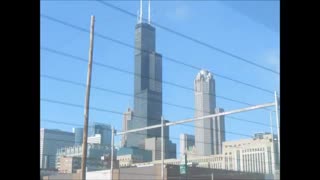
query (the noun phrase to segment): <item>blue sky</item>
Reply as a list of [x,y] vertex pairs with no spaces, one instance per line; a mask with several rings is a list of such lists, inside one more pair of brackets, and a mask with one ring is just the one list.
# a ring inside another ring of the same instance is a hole
[[[279,1],[152,1],[151,13],[152,21],[222,49],[279,72]],[[273,91],[279,91],[279,75],[261,69],[173,34],[156,27],[156,46],[157,52],[185,63],[194,65],[228,77]],[[133,45],[136,19],[132,17],[93,1],[41,1],[41,14],[47,15],[81,27],[89,30],[91,15],[95,15],[95,32],[105,35],[124,42]],[[41,47],[46,47],[88,59],[89,34],[57,23],[41,17]],[[87,69],[87,63],[78,61],[43,50],[41,50],[41,74],[51,76],[81,83],[86,83]],[[132,49],[95,36],[93,61],[113,66],[133,72],[134,64],[134,54]],[[46,120],[50,120],[73,124],[83,124],[84,109],[41,101],[41,127],[71,131],[72,126],[68,125],[51,123]],[[259,104],[274,101],[274,95],[214,76],[216,83],[216,94],[222,96],[252,104]],[[83,105],[85,97],[85,87],[78,86],[41,77],[41,98],[49,99]],[[133,95],[133,75],[93,65],[92,78],[92,86],[100,87]],[[93,89],[91,89],[90,106],[121,112],[123,112],[129,107],[133,108],[133,98]],[[193,81],[198,71],[163,59],[163,80],[173,82],[180,85],[193,88]],[[270,131],[270,127],[232,119],[226,117],[226,134],[227,140],[239,139],[248,137],[228,133],[238,133],[250,136],[255,132]],[[192,91],[168,85],[163,83],[163,101],[194,108],[194,96]],[[105,112],[90,110],[89,121],[102,122],[111,124],[121,131],[122,115]],[[163,114],[166,119],[177,120],[193,117],[194,111],[175,107],[163,104]],[[269,112],[262,110],[232,115],[247,120],[269,124]],[[195,128],[183,126],[174,126],[170,128],[170,139],[177,144],[177,151],[179,148],[178,138],[180,133],[193,133]],[[136,1],[107,1],[110,3],[133,13],[137,12],[140,4]],[[247,106],[217,98],[217,106],[230,110]],[[147,2],[144,2],[144,17],[147,18]]]

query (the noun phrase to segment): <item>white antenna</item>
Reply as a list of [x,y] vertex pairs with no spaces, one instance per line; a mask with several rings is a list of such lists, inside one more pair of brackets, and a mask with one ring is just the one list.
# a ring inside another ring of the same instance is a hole
[[142,0],[140,0],[140,13],[139,22],[142,23],[142,10],[143,12],[142,7]]
[[151,22],[151,13],[150,15],[151,7],[150,3],[151,5],[150,0],[148,2],[148,24],[152,23]]
[[139,10],[137,10],[137,23],[139,23]]

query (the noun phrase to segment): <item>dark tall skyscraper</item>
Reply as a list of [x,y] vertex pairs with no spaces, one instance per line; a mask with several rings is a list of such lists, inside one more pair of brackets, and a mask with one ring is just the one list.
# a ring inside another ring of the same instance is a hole
[[[123,131],[140,128],[154,125],[161,124],[162,108],[162,56],[156,52],[156,35],[155,28],[150,25],[150,2],[149,0],[148,17],[148,23],[144,23],[142,20],[142,1],[140,1],[140,11],[139,20],[135,28],[135,50],[134,54],[135,60],[135,65],[134,69],[135,73],[134,82],[134,107],[132,112],[129,108],[124,114],[123,125]],[[161,128],[157,128],[126,134],[122,138],[122,146],[125,147],[135,148],[136,147],[142,149],[151,150],[153,155],[153,161],[160,157],[161,145],[160,141],[161,133]],[[165,153],[164,158],[176,158],[176,145],[169,140],[169,125],[164,128],[164,145]]]
[[[137,74],[134,79],[134,104],[133,119],[127,123],[128,130],[131,129],[140,128],[157,124],[161,124],[162,106],[162,56],[155,52],[156,46],[155,42],[156,36],[154,27],[147,23],[139,22],[135,28],[135,45],[136,49],[135,52],[135,74]],[[140,131],[137,133],[132,133],[127,136],[127,146],[132,147],[144,147],[144,139],[152,137],[161,137],[161,129],[157,128],[144,131]]]

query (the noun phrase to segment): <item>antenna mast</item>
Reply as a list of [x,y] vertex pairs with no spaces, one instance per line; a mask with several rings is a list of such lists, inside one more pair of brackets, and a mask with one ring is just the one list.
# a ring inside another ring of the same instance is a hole
[[152,23],[151,22],[151,12],[150,14],[151,8],[151,7],[150,3],[151,5],[150,0],[148,2],[148,24]]
[[140,13],[139,22],[142,23],[142,10],[143,12],[142,7],[142,0],[140,0]]

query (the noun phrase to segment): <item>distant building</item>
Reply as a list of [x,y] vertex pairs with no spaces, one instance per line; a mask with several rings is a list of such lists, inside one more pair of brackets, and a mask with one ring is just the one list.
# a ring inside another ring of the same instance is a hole
[[[161,145],[161,138],[153,137],[154,138],[149,138],[145,139],[145,149],[148,150],[152,151],[152,159],[153,161],[162,159],[161,158],[161,150],[162,152]],[[166,138],[164,141],[165,146],[164,147],[165,151],[164,155],[164,159],[176,158],[176,144],[171,142],[171,141]]]
[[[276,136],[269,133],[258,133],[254,135],[254,138],[223,142],[222,154],[211,155],[207,156],[201,156],[197,154],[193,151],[187,151],[187,162],[197,167],[219,169],[253,173],[261,173],[267,175],[268,177],[272,176],[279,177],[279,157],[277,145],[278,145],[277,138]],[[181,160],[173,158],[175,159],[164,159],[165,164],[180,165]],[[134,166],[143,166],[153,164],[157,164],[161,163],[161,160],[156,160],[156,161],[131,164]]]
[[90,144],[100,144],[101,146],[102,142],[102,138],[101,134],[96,134],[93,136],[88,137],[87,143]]
[[60,163],[59,169],[59,173],[76,173],[77,171],[77,170],[81,169],[81,157],[60,157],[59,161]]
[[64,147],[70,146],[74,145],[74,137],[75,139],[74,133],[62,131],[60,130],[56,130],[41,128],[40,131],[40,168],[45,169],[52,169],[56,168],[55,164],[57,149]]
[[[130,123],[133,118],[133,111],[129,108],[128,107],[128,111],[124,113],[123,118],[122,127],[122,131],[127,131],[128,129],[128,127],[129,121]],[[122,136],[121,143],[121,147],[126,147],[127,143],[127,134],[123,134]]]
[[83,128],[73,128],[73,132],[75,135],[75,141],[74,145],[81,145],[83,141]]
[[201,156],[194,154],[189,154],[188,158],[188,162],[190,163],[194,163],[198,166],[197,167],[207,168],[218,169],[225,169],[224,166],[224,155],[220,154],[205,156]]
[[111,146],[111,126],[107,124],[99,123],[96,122],[91,124],[88,130],[88,137],[98,137],[95,135],[100,134],[101,136],[100,144],[103,145],[107,146]]
[[[219,117],[217,118],[207,118],[200,120],[195,120],[195,143],[197,154],[202,156],[216,154],[221,154],[222,143],[225,139],[224,130],[224,117]],[[195,99],[195,118],[204,116],[218,112],[223,111],[222,109],[216,109],[215,88],[215,81],[212,74],[206,70],[201,70],[197,75],[194,81]]]
[[279,167],[278,151],[277,144],[278,146],[277,138],[273,135],[269,133],[259,133],[254,135],[254,139],[244,139],[233,141],[228,141],[223,143],[223,152],[225,159],[224,166],[225,164],[225,169],[240,171],[251,172],[255,172],[267,174],[275,174]]
[[[224,162],[224,155],[217,155],[201,156],[194,154],[190,154],[188,155],[187,156],[187,162],[189,166],[200,167],[204,168],[221,169],[225,169]],[[165,159],[164,162],[166,164],[174,165],[178,165],[182,162],[180,161],[182,160],[173,158],[171,159]],[[155,160],[157,161],[148,162],[144,162],[133,164],[131,165],[134,166],[145,166],[149,164],[161,164],[161,160]]]
[[192,149],[195,145],[195,139],[194,135],[182,134],[180,134],[180,154],[183,154],[187,152],[187,150],[188,150]]
[[152,161],[152,151],[148,150],[141,149],[134,147],[123,147],[119,149],[117,153],[117,159],[119,162],[120,167],[122,167],[131,166],[133,163],[148,162]]
[[[105,168],[105,167],[102,160],[101,159],[102,156],[110,155],[111,151],[110,152],[110,147],[99,145],[101,144],[88,144],[87,155],[87,170],[89,171],[93,170],[97,170]],[[60,172],[61,168],[61,163],[65,163],[61,160],[61,158],[70,157],[76,157],[73,161],[73,162],[77,162],[77,158],[81,159],[82,155],[82,145],[77,145],[79,146],[72,146],[58,149],[57,152],[56,157],[56,166]],[[68,166],[67,164],[65,167]]]
[[[213,136],[212,154],[222,154],[222,145],[225,140],[225,121],[224,116],[219,116],[212,119],[212,130],[213,128],[212,135],[213,133],[212,138]],[[224,112],[224,109],[220,108],[216,107],[218,108],[215,108],[215,114]]]
[[[152,151],[152,160],[157,160],[161,158],[161,135],[160,133],[160,137],[156,137],[148,138],[145,139],[144,147],[140,147],[136,149],[143,149]],[[170,158],[175,158],[176,156],[176,144],[173,143],[168,139],[169,135],[169,126],[165,126],[164,129],[164,134],[165,142],[164,140],[165,146],[164,145],[165,153],[165,159]],[[129,130],[127,129],[128,123],[132,121],[133,112],[129,108],[128,111],[124,113],[123,126],[123,131]],[[142,134],[142,130],[141,132],[133,133],[126,134],[122,136],[122,147],[128,147],[127,144],[127,137],[137,134]],[[140,159],[139,158],[139,157],[132,155],[134,156],[121,156],[124,157],[130,157],[130,161],[135,159],[134,158]],[[170,122],[168,120],[164,120],[164,123]]]

